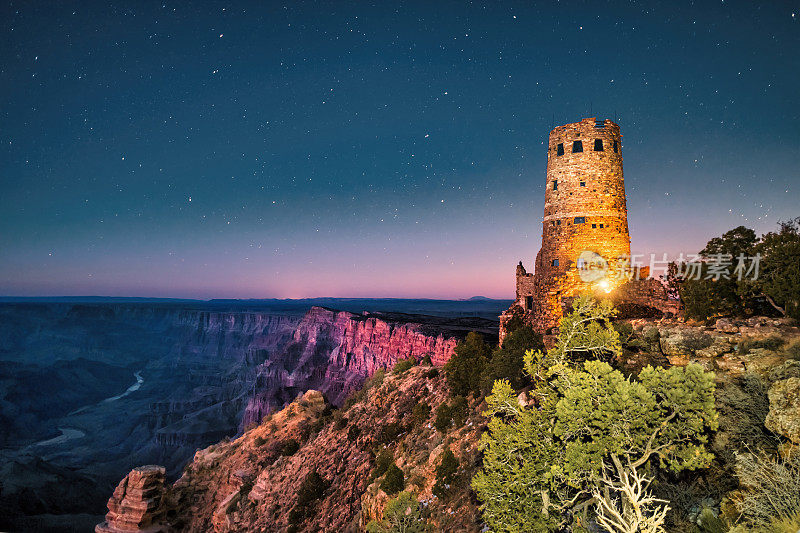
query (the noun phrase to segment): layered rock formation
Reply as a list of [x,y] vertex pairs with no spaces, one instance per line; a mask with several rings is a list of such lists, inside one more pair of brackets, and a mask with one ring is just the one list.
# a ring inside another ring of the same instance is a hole
[[133,469],[118,485],[108,503],[109,511],[106,516],[106,521],[96,526],[95,533],[122,533],[136,531],[151,533],[166,533],[169,529],[160,522],[164,519],[165,504],[165,469],[159,466],[149,465]]
[[249,401],[242,420],[244,426],[258,421],[272,410],[283,405],[299,392],[313,388],[322,391],[334,405],[340,405],[349,392],[359,387],[365,378],[380,368],[390,368],[400,359],[412,357],[418,359],[429,356],[434,364],[443,365],[452,354],[459,339],[431,331],[425,332],[420,324],[411,322],[400,323],[387,320],[378,316],[362,315],[314,306],[303,318],[295,329],[291,340],[280,353],[275,354],[259,367],[254,388],[255,392]]
[[[195,450],[236,434],[311,388],[321,391],[337,406],[375,370],[392,366],[399,358],[429,356],[439,364],[447,360],[456,342],[455,337],[475,328],[490,331],[494,324],[484,319],[438,319],[398,315],[362,315],[316,307],[305,313],[281,315],[269,312],[188,308],[184,305],[49,304],[0,306],[0,368],[0,421],[14,421],[0,440],[20,448],[3,450],[4,465],[28,465],[24,468],[0,468],[0,511],[0,529],[20,529],[23,517],[48,516],[57,512],[101,514],[105,499],[121,476],[136,464],[158,463],[166,467],[167,476],[176,475]],[[27,406],[44,404],[37,386],[19,387],[19,376],[64,376],[53,382],[55,400],[38,411]],[[82,436],[65,443],[22,448],[58,435],[58,427],[75,428]],[[93,489],[77,497],[69,488],[72,479],[88,480]],[[35,483],[51,472],[67,472],[43,491]],[[34,505],[25,504],[32,489],[46,496]],[[127,387],[136,382],[134,371],[144,380],[135,391],[122,397]],[[114,383],[102,387],[97,384],[97,375],[114,376]],[[41,476],[30,475],[31,468],[42,470]],[[17,367],[32,368],[22,375]],[[46,462],[34,458],[47,455]]]
[[[290,527],[297,531],[361,531],[368,521],[380,516],[389,496],[380,488],[383,474],[375,473],[375,453],[388,453],[405,475],[405,489],[413,492],[425,504],[437,531],[480,531],[476,503],[470,495],[469,480],[478,464],[478,438],[484,427],[479,402],[471,402],[464,425],[445,434],[433,428],[436,408],[449,399],[444,376],[429,366],[418,366],[402,374],[390,374],[381,380],[374,380],[348,409],[333,413],[320,391],[309,391],[235,440],[218,444],[197,452],[181,478],[171,487],[162,489],[162,496],[171,498],[169,525],[186,532],[237,531],[285,531]],[[446,447],[454,451],[461,465],[457,484],[443,501],[432,494],[436,468]],[[301,500],[299,493],[306,479],[313,474],[319,476],[322,485],[317,498]],[[431,408],[425,420],[413,419],[411,406],[424,402]],[[297,447],[286,448],[291,441]]]

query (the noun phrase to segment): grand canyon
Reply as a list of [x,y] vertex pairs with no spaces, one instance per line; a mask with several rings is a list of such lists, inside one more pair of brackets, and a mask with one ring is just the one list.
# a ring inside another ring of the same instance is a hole
[[0,529],[9,533],[800,533],[800,211],[800,14],[796,1],[470,2],[361,1],[162,2],[5,0],[0,8]]
[[[319,390],[336,407],[378,369],[391,368],[399,359],[428,357],[439,367],[451,356],[457,341],[474,329],[496,337],[498,324],[490,318],[508,302],[484,300],[461,302],[356,300],[320,302],[352,309],[376,307],[398,310],[391,312],[359,312],[339,311],[305,302],[241,303],[43,303],[37,302],[0,304],[0,373],[3,393],[0,416],[4,427],[0,501],[1,528],[93,526],[104,513],[106,501],[117,482],[134,466],[154,463],[164,466],[168,479],[175,479],[196,450],[236,435],[309,390]],[[403,313],[399,310],[433,311],[444,316]]]

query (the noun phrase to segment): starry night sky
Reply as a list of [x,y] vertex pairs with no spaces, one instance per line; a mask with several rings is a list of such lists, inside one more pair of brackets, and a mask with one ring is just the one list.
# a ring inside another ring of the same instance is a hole
[[0,12],[0,295],[101,295],[244,298],[326,296],[379,297],[513,297],[516,261],[531,267],[541,239],[547,135],[552,126],[589,117],[616,118],[622,129],[632,248],[641,252],[696,253],[708,239],[742,223],[762,233],[800,212],[800,2],[661,2],[652,4],[589,2],[379,2],[216,3],[212,2],[10,2]]

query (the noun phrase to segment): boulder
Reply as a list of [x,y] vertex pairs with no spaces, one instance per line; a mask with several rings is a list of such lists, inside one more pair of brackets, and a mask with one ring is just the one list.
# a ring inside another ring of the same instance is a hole
[[748,326],[755,327],[759,327],[767,325],[772,324],[773,320],[769,319],[768,317],[760,316],[756,316],[745,319]]
[[715,326],[715,330],[725,333],[736,333],[739,331],[739,327],[735,324],[733,320],[728,318],[721,318],[716,321]]
[[741,357],[736,356],[732,354],[726,354],[714,360],[714,362],[717,368],[735,377],[743,375],[746,371],[745,364]]
[[719,337],[715,337],[712,345],[706,348],[698,349],[695,354],[700,357],[714,358],[724,354],[731,353],[735,349],[733,345],[729,343],[727,339]]
[[800,378],[796,377],[777,381],[769,388],[768,396],[770,405],[768,414],[765,420],[765,426],[770,430],[786,437],[796,444],[800,444]]
[[694,354],[697,350],[707,348],[711,346],[713,342],[712,337],[704,332],[698,331],[692,328],[681,328],[677,329],[664,330],[661,334],[660,341],[660,346],[662,351],[666,356],[671,357],[683,358]]
[[775,372],[776,367],[780,368],[783,361],[783,357],[772,351],[761,348],[759,348],[745,354],[727,353],[715,358],[714,363],[718,369],[722,370],[728,373],[733,377],[741,375],[748,372],[755,373],[767,377],[771,380],[776,379],[771,377]]
[[118,485],[108,502],[109,511],[104,522],[95,527],[95,533],[129,533],[133,532],[164,533],[168,532],[169,528],[160,522],[164,516],[165,476],[165,467],[151,465],[134,468]]

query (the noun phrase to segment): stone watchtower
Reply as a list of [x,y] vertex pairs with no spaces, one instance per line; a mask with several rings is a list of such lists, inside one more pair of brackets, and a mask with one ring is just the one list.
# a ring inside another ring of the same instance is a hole
[[501,328],[515,314],[522,313],[522,318],[537,330],[543,332],[557,325],[562,313],[562,300],[587,291],[610,292],[625,280],[611,274],[624,267],[626,258],[630,255],[630,241],[628,228],[620,127],[612,121],[587,118],[579,122],[556,127],[549,134],[542,244],[536,258],[534,274],[528,273],[522,263],[517,266],[515,305],[501,316]]

